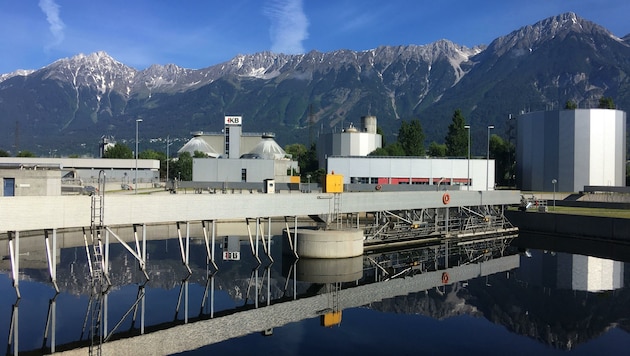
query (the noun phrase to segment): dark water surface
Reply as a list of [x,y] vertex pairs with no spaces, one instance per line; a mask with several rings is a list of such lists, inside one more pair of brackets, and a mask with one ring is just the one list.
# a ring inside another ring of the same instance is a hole
[[[225,320],[236,317],[246,326],[248,321],[280,326],[247,334],[221,326],[227,340],[182,353],[194,355],[219,354],[297,354],[301,355],[342,354],[538,354],[630,354],[630,293],[627,266],[630,256],[623,246],[539,236],[520,236],[507,249],[499,242],[472,244],[467,247],[436,245],[383,253],[373,253],[335,266],[294,260],[282,254],[280,238],[275,236],[272,248],[273,264],[264,255],[259,267],[246,244],[241,244],[241,261],[217,261],[219,269],[210,279],[202,239],[194,239],[191,248],[191,277],[182,263],[177,238],[147,242],[149,280],[144,286],[144,278],[132,256],[118,244],[111,245],[111,274],[113,286],[106,295],[108,331],[120,322],[113,339],[139,335],[143,314],[146,333],[188,323]],[[88,345],[89,323],[90,285],[84,247],[61,249],[57,269],[60,294],[56,295],[48,276],[45,262],[21,262],[20,277],[21,300],[17,301],[10,277],[10,263],[3,259],[0,277],[0,352],[12,354],[16,342],[10,333],[17,328],[19,353],[48,353],[54,343],[55,351]],[[268,320],[256,320],[253,311],[276,307],[282,303],[295,303],[296,308],[281,315],[267,315]],[[341,311],[341,322],[324,327],[325,314]],[[444,269],[449,272],[449,280],[444,283],[438,279]],[[47,322],[53,313],[55,321],[46,334]],[[144,296],[144,314],[141,307],[142,292]],[[161,353],[147,349],[147,354]],[[217,257],[221,250],[217,243]]]

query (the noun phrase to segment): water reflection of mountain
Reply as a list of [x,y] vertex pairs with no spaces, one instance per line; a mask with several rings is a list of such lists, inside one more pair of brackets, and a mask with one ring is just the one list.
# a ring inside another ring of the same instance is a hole
[[443,291],[436,289],[420,292],[372,303],[368,307],[372,309],[385,312],[409,314],[420,314],[440,320],[459,315],[469,315],[477,317],[483,317],[483,313],[475,306],[469,303],[465,296],[469,296],[468,290],[457,283]]

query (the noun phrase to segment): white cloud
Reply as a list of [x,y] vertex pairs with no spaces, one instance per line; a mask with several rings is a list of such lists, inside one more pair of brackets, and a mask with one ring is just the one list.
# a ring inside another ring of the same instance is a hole
[[272,52],[291,54],[304,53],[303,41],[308,38],[308,33],[307,29],[309,24],[306,16],[303,11],[302,0],[270,0],[264,10],[265,15],[271,20],[270,34],[272,42]]
[[39,0],[39,6],[46,16],[48,22],[50,26],[50,31],[53,38],[53,42],[48,45],[47,48],[53,47],[60,44],[64,38],[64,29],[65,25],[61,19],[59,15],[60,6],[56,4],[54,0]]

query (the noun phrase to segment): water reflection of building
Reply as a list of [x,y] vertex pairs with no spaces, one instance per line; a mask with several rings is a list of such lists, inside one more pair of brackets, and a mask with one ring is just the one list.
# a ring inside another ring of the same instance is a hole
[[562,289],[567,289],[594,292],[619,289],[623,287],[624,263],[617,261],[590,256],[577,255],[566,253],[559,253],[535,250],[531,252],[531,257],[522,257],[519,275],[522,280],[537,286]]

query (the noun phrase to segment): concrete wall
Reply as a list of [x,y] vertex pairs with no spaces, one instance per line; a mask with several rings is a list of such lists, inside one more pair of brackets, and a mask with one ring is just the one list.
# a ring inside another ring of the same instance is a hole
[[286,172],[292,168],[299,173],[299,168],[296,161],[282,160],[248,159],[225,159],[203,158],[193,158],[193,182],[243,182],[242,175],[244,169],[246,176],[245,182],[252,183],[258,183],[262,182],[266,179],[274,179],[279,183],[286,183],[290,182],[290,177]]
[[[108,226],[128,225],[134,223],[143,224],[188,221],[238,219],[261,217],[303,216],[327,214],[333,211],[335,202],[332,194],[297,194],[190,194],[130,195],[115,194],[106,195],[103,202],[104,208],[104,224]],[[0,197],[0,232],[90,226],[91,198],[87,196],[60,196],[56,197]],[[443,207],[443,191],[419,192],[412,192],[344,193],[340,195],[339,212],[347,213],[374,211],[415,209]],[[449,191],[450,197],[449,207],[467,206],[516,204],[520,203],[520,191]]]
[[0,232],[13,231],[22,231],[35,230],[49,228],[68,228],[89,227],[91,220],[91,197],[85,195],[69,196],[63,196],[59,195],[46,197],[38,196],[14,197],[0,197]]
[[[95,185],[98,180],[99,173],[102,169],[105,172],[107,180],[127,183],[131,183],[135,177],[136,159],[112,159],[90,158],[53,158],[31,157],[0,157],[0,166],[11,167],[24,167],[30,169],[36,168],[37,169],[54,167],[61,170],[62,175],[72,171],[76,173],[76,178],[81,179],[85,185]],[[160,160],[137,159],[138,175],[139,182],[153,182],[159,180]]]
[[552,214],[508,211],[505,214],[509,221],[523,231],[538,232],[553,234],[594,238],[599,238],[623,242],[630,242],[630,219],[613,218],[560,214]]
[[[14,196],[56,196],[61,195],[61,171],[57,169],[56,170],[30,169],[0,169],[0,178],[11,178],[15,179],[14,192]],[[4,184],[0,184],[0,196],[4,196]]]

